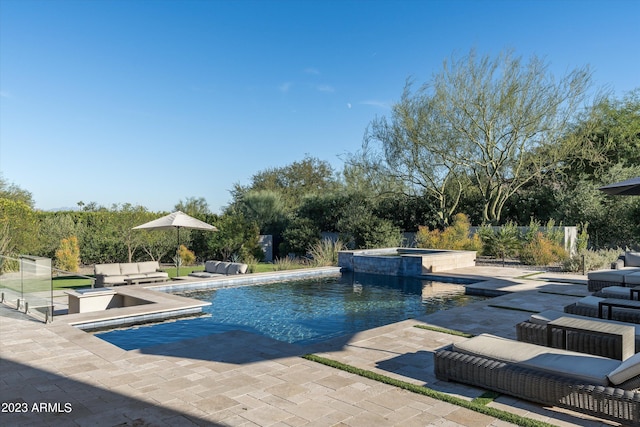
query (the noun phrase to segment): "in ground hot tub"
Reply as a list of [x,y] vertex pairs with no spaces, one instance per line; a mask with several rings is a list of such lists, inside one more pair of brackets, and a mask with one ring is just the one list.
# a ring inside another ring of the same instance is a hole
[[461,268],[475,266],[476,251],[465,251],[430,249],[404,248],[384,248],[377,249],[346,251],[340,251],[338,257],[338,264],[343,270],[359,273],[366,273],[399,276],[418,276],[423,274],[439,272]]

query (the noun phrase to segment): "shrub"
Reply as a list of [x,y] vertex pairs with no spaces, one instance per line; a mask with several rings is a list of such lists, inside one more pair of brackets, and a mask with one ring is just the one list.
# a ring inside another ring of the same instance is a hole
[[490,247],[492,254],[498,257],[501,257],[504,265],[506,258],[516,255],[521,247],[521,243],[519,239],[519,232],[516,225],[510,222],[503,226],[496,232],[488,236],[484,244]]
[[196,258],[194,252],[190,250],[184,245],[180,245],[179,249],[178,250],[178,255],[180,259],[180,265],[194,265],[196,260]]
[[579,255],[587,250],[589,237],[587,230],[589,222],[581,222],[578,226],[578,232],[576,240],[576,251]]
[[524,264],[531,265],[547,265],[559,262],[564,260],[567,258],[567,254],[563,247],[552,241],[541,232],[538,232],[531,241],[526,242],[522,247],[520,251],[520,259]]
[[610,268],[611,263],[616,261],[623,250],[618,248],[619,249],[604,249],[595,251],[593,250],[584,249],[580,251],[575,255],[567,259],[563,263],[563,268],[565,271],[576,272],[582,271],[583,267],[583,256],[585,272],[587,271]]
[[311,246],[308,250],[313,259],[313,263],[317,266],[338,266],[338,252],[345,249],[345,245],[340,240],[334,241],[330,239],[324,239]]
[[436,229],[430,231],[426,226],[420,226],[416,236],[416,243],[418,247],[423,248],[439,249],[462,250],[473,250],[480,251],[482,248],[482,243],[479,235],[470,236],[470,223],[468,217],[464,214],[460,213],[455,215],[452,224],[443,231]]
[[80,251],[77,237],[71,236],[72,237],[62,239],[59,247],[55,252],[55,264],[58,269],[71,272],[76,272],[79,270],[80,260]]
[[308,266],[308,262],[304,260],[297,258],[287,257],[282,258],[278,258],[274,260],[274,271],[290,270],[295,269],[304,268]]
[[259,263],[259,259],[254,256],[250,254],[247,255],[246,254],[242,260],[244,263],[248,265],[247,272],[249,273],[253,273],[257,271],[257,266]]

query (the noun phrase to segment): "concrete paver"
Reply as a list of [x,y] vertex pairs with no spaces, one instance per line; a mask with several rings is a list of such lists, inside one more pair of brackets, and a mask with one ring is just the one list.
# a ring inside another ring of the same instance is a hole
[[[463,337],[415,328],[416,324],[428,324],[476,334],[484,332],[515,338],[515,324],[529,317],[527,310],[559,309],[587,292],[581,276],[562,276],[578,283],[559,283],[550,272],[536,278],[521,278],[526,273],[518,269],[477,267],[456,270],[455,275],[485,279],[477,288],[494,291],[509,291],[514,293],[382,327],[308,347],[290,345],[248,333],[237,331],[139,350],[125,351],[64,323],[62,316],[47,325],[33,321],[5,306],[0,306],[0,401],[27,404],[25,412],[0,412],[0,426],[74,426],[91,425],[120,426],[216,426],[316,426],[340,425],[349,426],[508,426],[505,422],[447,403],[350,374],[303,359],[301,355],[311,352],[358,367],[469,399],[476,397],[483,391],[462,384],[439,382],[433,374],[433,351]],[[599,426],[616,424],[556,408],[545,408],[504,395],[490,405],[504,410],[564,426]],[[47,402],[62,406],[42,412],[35,411],[32,405]]]

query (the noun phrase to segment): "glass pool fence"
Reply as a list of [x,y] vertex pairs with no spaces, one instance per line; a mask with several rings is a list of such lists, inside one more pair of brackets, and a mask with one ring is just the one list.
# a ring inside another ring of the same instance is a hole
[[0,255],[0,302],[45,322],[51,322],[53,318],[53,287],[51,259],[42,257],[25,255],[14,258]]

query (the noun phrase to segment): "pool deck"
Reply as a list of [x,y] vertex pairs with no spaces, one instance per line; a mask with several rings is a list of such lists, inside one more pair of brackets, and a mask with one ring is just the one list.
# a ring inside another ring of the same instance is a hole
[[[313,346],[303,347],[284,343],[245,332],[236,331],[131,351],[125,351],[71,325],[61,316],[46,324],[26,317],[13,309],[0,305],[0,402],[23,402],[27,410],[21,413],[0,412],[0,426],[292,426],[506,426],[511,424],[464,408],[366,379],[300,358],[310,352],[358,367],[469,399],[479,396],[483,390],[459,384],[438,381],[433,374],[433,351],[463,338],[413,327],[419,324],[428,324],[476,334],[486,332],[515,339],[515,324],[530,317],[528,311],[559,310],[587,293],[585,276],[545,273],[527,276],[533,272],[512,268],[470,267],[439,274],[468,278],[479,278],[484,281],[469,286],[489,292],[510,292],[499,297],[346,336]],[[502,395],[489,405],[511,412],[560,426],[596,426],[617,425],[574,412],[541,406]]]

